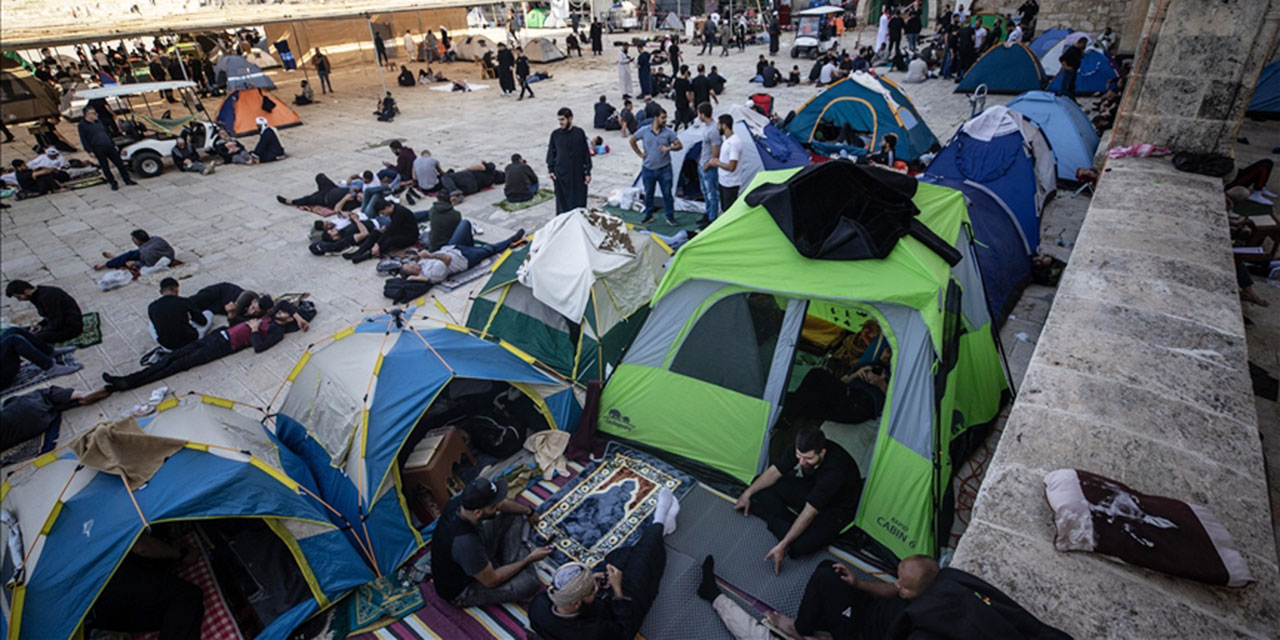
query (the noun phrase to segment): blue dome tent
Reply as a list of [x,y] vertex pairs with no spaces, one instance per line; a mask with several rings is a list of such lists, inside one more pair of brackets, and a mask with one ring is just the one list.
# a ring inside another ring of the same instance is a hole
[[441,328],[421,331],[411,326],[412,310],[372,319],[334,335],[331,343],[308,349],[289,375],[290,387],[275,417],[278,437],[302,458],[314,474],[322,497],[355,525],[353,546],[368,548],[381,574],[391,574],[426,542],[415,526],[402,490],[400,466],[428,429],[456,417],[447,412],[471,392],[515,391],[512,403],[525,406],[530,417],[548,428],[572,430],[582,409],[572,387],[533,364],[533,358],[505,344],[496,344],[467,333],[465,329]]
[[1009,315],[1030,278],[1032,251],[1015,214],[1000,197],[981,184],[926,173],[920,176],[921,181],[962,191],[966,198],[975,241],[975,250],[990,312],[997,325],[1001,325]]
[[983,186],[1002,200],[1017,218],[1030,253],[1038,252],[1040,235],[1040,217],[1044,204],[1056,189],[1056,170],[1051,149],[1043,134],[1035,125],[1020,114],[1002,106],[992,106],[965,124],[927,167],[926,173],[963,182],[968,181]]
[[1249,117],[1272,118],[1280,117],[1280,59],[1266,66],[1262,71],[1247,110]]
[[1038,59],[1043,57],[1052,47],[1072,33],[1070,29],[1057,28],[1047,30],[1035,38],[1028,46]]
[[[1110,55],[1102,50],[1094,48],[1090,48],[1085,51],[1076,80],[1075,94],[1080,95],[1095,95],[1103,93],[1108,89],[1112,82],[1118,79],[1119,73]],[[1060,93],[1062,89],[1063,77],[1060,71],[1045,90],[1055,93]]]
[[1013,94],[1042,89],[1045,81],[1045,75],[1039,59],[1024,43],[1006,43],[991,48],[972,65],[955,88],[955,92],[971,92],[982,84],[987,85],[987,92],[994,94]]
[[1057,173],[1059,180],[1075,181],[1077,169],[1092,168],[1094,156],[1099,144],[1099,138],[1087,115],[1080,106],[1068,98],[1043,91],[1032,91],[1019,96],[1005,106],[1024,116],[1036,124],[1050,143],[1057,166]]
[[[3,507],[14,519],[4,524],[3,579],[14,588],[4,590],[3,631],[8,638],[45,640],[79,637],[87,614],[140,535],[156,523],[189,522],[201,532],[199,540],[220,540],[225,546],[206,541],[199,547],[235,548],[236,574],[260,584],[253,601],[254,613],[265,626],[256,638],[284,640],[305,620],[373,577],[365,562],[326,515],[327,508],[315,495],[313,480],[301,461],[278,444],[259,422],[233,410],[231,401],[195,395],[163,402],[140,434],[123,440],[109,434],[137,432],[136,425],[118,423],[98,426],[90,435],[97,443],[109,439],[118,455],[136,464],[148,459],[159,464],[158,470],[141,485],[128,489],[122,476],[84,466],[75,454],[51,452],[28,465],[10,469],[3,488]],[[149,444],[160,443],[166,453],[176,440],[180,448],[163,459]]]
[[[898,158],[908,161],[915,161],[938,142],[907,95],[889,79],[858,72],[833,84],[797,110],[784,127],[790,135],[819,154],[833,156],[843,152],[853,155],[862,155],[873,149],[886,134],[895,134],[898,140],[895,152]],[[838,132],[846,128],[858,138],[853,141],[823,132],[827,129]]]

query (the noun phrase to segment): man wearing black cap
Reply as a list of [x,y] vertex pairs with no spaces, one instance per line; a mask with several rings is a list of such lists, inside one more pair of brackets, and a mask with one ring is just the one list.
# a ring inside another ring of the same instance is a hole
[[495,481],[477,477],[462,492],[447,503],[435,532],[432,544],[433,583],[439,596],[459,607],[478,606],[511,602],[528,602],[541,587],[532,565],[550,555],[551,547],[541,547],[530,550],[524,542],[527,525],[525,520],[534,518],[534,509],[507,499],[507,483],[501,478]]

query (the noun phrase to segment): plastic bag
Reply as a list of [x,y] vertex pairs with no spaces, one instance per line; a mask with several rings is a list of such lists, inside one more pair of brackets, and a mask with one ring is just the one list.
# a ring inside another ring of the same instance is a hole
[[101,291],[108,291],[122,287],[133,281],[133,276],[131,272],[127,270],[119,269],[110,271],[101,278],[98,282],[98,286]]

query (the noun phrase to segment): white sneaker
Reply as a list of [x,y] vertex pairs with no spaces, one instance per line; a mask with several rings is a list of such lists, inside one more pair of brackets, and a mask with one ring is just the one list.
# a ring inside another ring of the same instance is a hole
[[1268,206],[1270,206],[1275,203],[1271,200],[1260,191],[1253,191],[1249,197],[1248,200],[1252,202]]
[[152,266],[144,266],[139,269],[139,273],[142,277],[150,274],[168,270],[170,268],[171,260],[167,257],[163,257],[158,260],[156,264]]
[[164,400],[169,391],[169,387],[163,385],[158,387],[152,391],[148,399],[149,404],[154,405],[158,404]]
[[1276,198],[1279,194],[1275,193],[1264,187],[1261,191],[1262,195],[1268,198],[1272,199]]

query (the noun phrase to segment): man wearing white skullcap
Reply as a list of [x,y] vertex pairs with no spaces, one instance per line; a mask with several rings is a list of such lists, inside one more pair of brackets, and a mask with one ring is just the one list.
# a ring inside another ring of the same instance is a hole
[[259,140],[251,156],[257,161],[252,164],[263,162],[272,162],[285,156],[285,152],[281,144],[275,129],[269,126],[267,118],[259,116],[255,120],[259,133]]

